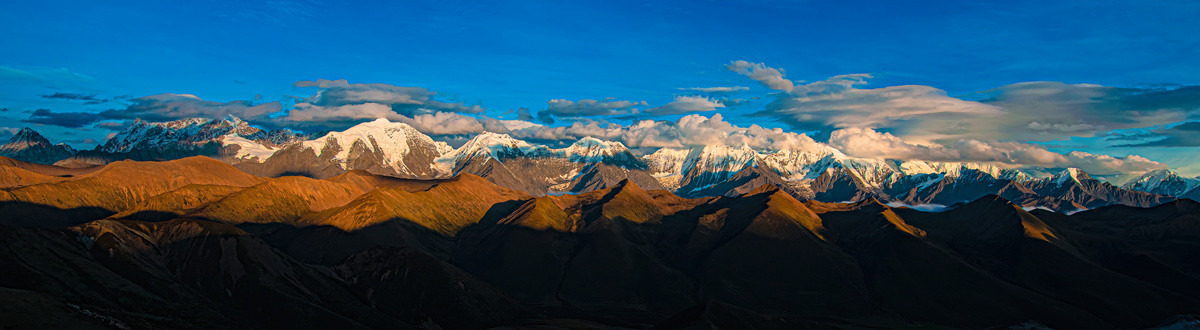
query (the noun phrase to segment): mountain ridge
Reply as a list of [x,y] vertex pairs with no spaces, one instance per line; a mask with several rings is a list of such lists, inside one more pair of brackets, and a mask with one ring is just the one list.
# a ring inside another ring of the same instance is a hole
[[[621,143],[585,137],[557,149],[516,139],[506,134],[487,132],[477,134],[457,149],[424,134],[407,124],[379,119],[311,139],[287,130],[269,131],[256,128],[232,115],[222,120],[190,119],[156,124],[139,120],[94,150],[81,151],[57,164],[101,164],[120,159],[166,160],[195,155],[214,157],[252,174],[265,177],[293,175],[327,178],[355,170],[364,170],[374,174],[413,179],[447,178],[460,173],[473,173],[501,185],[535,195],[577,193],[613,186],[622,179],[631,179],[650,189],[664,188],[684,196],[739,195],[767,182],[780,187],[797,198],[832,202],[855,201],[870,197],[893,203],[941,206],[969,201],[988,194],[1000,194],[1028,208],[1043,207],[1065,212],[1113,204],[1145,206],[1176,197],[1200,197],[1200,181],[1152,171],[1119,188],[1087,177],[1073,189],[1063,183],[991,164],[963,162],[938,162],[851,157],[823,144],[807,150],[793,149],[762,151],[745,146],[733,147],[715,145],[659,149],[639,157]],[[1147,181],[1155,174],[1188,187],[1183,190],[1135,185],[1136,180]],[[1067,169],[1051,178],[1069,178],[1073,170]]]

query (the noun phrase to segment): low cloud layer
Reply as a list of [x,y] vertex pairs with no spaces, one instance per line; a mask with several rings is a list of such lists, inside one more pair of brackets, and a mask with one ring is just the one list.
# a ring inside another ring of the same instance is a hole
[[1012,142],[983,141],[971,139],[963,139],[945,145],[937,144],[919,144],[910,142],[889,133],[860,128],[850,128],[833,132],[828,143],[846,154],[859,157],[875,157],[906,160],[991,162],[1019,166],[1064,167],[1077,167],[1096,175],[1139,174],[1152,170],[1166,168],[1166,165],[1135,155],[1124,157],[1115,157],[1078,151],[1062,154],[1051,151],[1042,146],[1028,143]]

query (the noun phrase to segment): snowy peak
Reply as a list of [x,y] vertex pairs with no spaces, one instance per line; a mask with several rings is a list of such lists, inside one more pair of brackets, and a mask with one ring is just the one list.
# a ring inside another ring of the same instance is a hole
[[713,173],[720,173],[718,172],[730,173],[737,172],[743,169],[757,165],[758,153],[751,148],[745,145],[738,148],[719,145],[712,145],[691,149],[685,159],[681,167],[681,173],[687,174],[696,172]]
[[948,177],[955,177],[959,176],[965,171],[972,170],[988,174],[995,178],[1001,178],[1006,175],[1004,169],[992,164],[988,164],[968,162],[938,162],[914,160],[901,162],[898,166],[905,175],[924,174],[944,174]]
[[682,173],[683,164],[689,154],[690,150],[686,149],[665,148],[661,148],[652,153],[644,156],[643,155],[642,160],[647,163],[652,173],[656,176],[661,176],[678,175]]
[[570,146],[565,148],[556,150],[572,160],[580,162],[598,162],[607,157],[612,157],[624,153],[628,153],[629,149],[620,142],[603,141],[592,137],[586,137],[577,141]]
[[1068,168],[1049,178],[1059,186],[1073,184],[1082,185],[1084,181],[1094,180],[1085,172],[1077,168]]
[[8,140],[8,141],[4,146],[5,149],[11,149],[22,150],[30,147],[47,146],[52,145],[49,140],[31,128],[27,127],[23,128]]
[[604,163],[630,169],[647,169],[646,163],[632,154],[628,148],[622,143],[614,141],[605,141],[590,137],[585,137],[565,148],[552,150],[556,155],[578,163]]
[[444,142],[436,141],[405,123],[393,122],[381,118],[374,121],[362,123],[340,132],[331,132],[317,139],[301,142],[302,147],[309,149],[324,157],[331,157],[325,153],[330,150],[336,150],[331,159],[339,163],[343,169],[349,169],[348,165],[362,155],[355,152],[368,153],[378,157],[382,166],[393,169],[399,175],[415,175],[438,171],[433,160],[451,151],[450,147]]
[[122,153],[138,151],[192,150],[200,148],[211,142],[220,142],[221,137],[231,134],[247,137],[254,135],[261,134],[262,130],[251,126],[237,117],[230,116],[222,120],[213,120],[202,118],[190,118],[167,122],[149,122],[138,119],[122,131],[115,135],[97,149],[101,151],[111,153]]
[[18,132],[5,143],[0,146],[0,156],[11,157],[19,160],[38,163],[50,163],[71,156],[77,151],[66,144],[53,145],[48,139],[29,127],[25,127]]
[[1160,169],[1147,172],[1137,177],[1122,185],[1123,189],[1147,192],[1151,193],[1175,196],[1182,196],[1200,185],[1200,179],[1183,177],[1172,171],[1167,169]]
[[460,147],[454,150],[447,152],[439,161],[453,165],[457,164],[461,161],[473,159],[479,157],[484,157],[499,160],[506,158],[528,155],[547,148],[540,146],[535,146],[524,141],[513,138],[507,134],[494,133],[490,132],[484,132],[477,135]]

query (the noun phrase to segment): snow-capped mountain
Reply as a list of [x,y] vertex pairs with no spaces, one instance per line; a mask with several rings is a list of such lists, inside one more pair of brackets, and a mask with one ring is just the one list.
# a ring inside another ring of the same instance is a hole
[[552,150],[553,152],[574,162],[587,163],[595,163],[602,162],[630,168],[645,168],[645,164],[632,154],[630,150],[622,143],[613,141],[604,141],[591,137],[585,137],[580,139],[571,145],[565,148]]
[[409,177],[440,177],[450,175],[433,161],[454,149],[444,142],[436,141],[405,123],[391,122],[386,119],[377,120],[356,125],[342,132],[331,132],[319,138],[301,142],[300,147],[316,154],[319,158],[334,162],[346,170],[363,169],[359,163],[365,158],[372,157],[377,159],[377,163],[370,164],[370,166],[379,166],[391,172],[387,174]]
[[458,148],[445,153],[438,161],[446,168],[453,168],[459,164],[475,158],[488,158],[498,160],[519,157],[544,157],[550,154],[550,149],[544,146],[533,145],[527,142],[513,138],[506,134],[484,132],[477,135]]
[[728,181],[735,176],[738,172],[756,167],[759,159],[757,152],[748,146],[734,147],[714,145],[692,148],[684,159],[681,168],[682,176],[678,190],[683,194],[688,195],[708,194],[703,191],[720,183]]
[[1168,169],[1161,169],[1150,171],[1127,182],[1120,187],[1124,189],[1173,196],[1189,198],[1195,198],[1200,197],[1200,179],[1184,177]]
[[951,205],[994,193],[1026,207],[1047,207],[1058,210],[1077,210],[1112,204],[1150,206],[1196,189],[1200,179],[1183,178],[1166,171],[1151,172],[1131,182],[1126,190],[1092,178],[1086,173],[1072,168],[1039,180],[1018,170],[987,163],[947,162],[851,157],[830,146],[819,144],[803,149],[757,150],[747,145],[736,147],[718,145],[696,146],[689,148],[662,148],[640,157],[620,142],[584,137],[565,147],[554,148],[517,139],[507,134],[484,132],[473,137],[457,149],[420,132],[408,124],[378,119],[308,140],[288,131],[265,131],[232,117],[221,120],[192,119],[163,123],[137,121],[96,150],[82,152],[75,158],[100,155],[111,159],[163,159],[205,154],[226,161],[245,171],[260,176],[303,175],[322,179],[355,170],[399,177],[421,179],[445,178],[462,173],[479,175],[499,185],[537,195],[581,192],[615,186],[627,178],[645,189],[667,189],[684,196],[737,196],[767,184],[777,186],[797,198],[835,202],[856,201],[872,198],[889,203]]
[[504,134],[486,132],[478,135],[457,149],[448,153],[437,161],[445,166],[452,164],[455,173],[470,173],[484,177],[500,185],[537,194],[576,192],[598,189],[614,186],[624,179],[629,179],[642,186],[652,189],[662,188],[659,182],[649,175],[646,164],[621,143],[585,137],[564,148],[552,149],[546,146],[531,144]]
[[166,122],[151,122],[136,120],[129,127],[113,136],[96,150],[109,153],[125,153],[141,151],[193,150],[202,148],[209,143],[220,144],[225,136],[238,136],[268,147],[277,147],[295,141],[296,135],[289,131],[267,131],[251,126],[241,119],[231,115],[221,120],[212,120],[200,118],[192,118]]
[[19,131],[0,147],[0,156],[8,157],[27,162],[49,164],[71,156],[76,153],[76,150],[65,144],[53,144],[47,139],[31,128],[25,127]]
[[94,150],[83,151],[63,162],[89,163],[98,165],[122,159],[145,160],[166,160],[199,155],[227,159],[234,163],[245,160],[264,159],[279,149],[300,140],[301,136],[289,130],[265,130],[251,126],[243,120],[231,115],[223,119],[190,118],[167,122],[149,122],[138,119]]
[[651,153],[642,157],[642,159],[647,165],[651,174],[665,187],[672,190],[677,189],[682,178],[682,170],[684,162],[691,151],[687,149],[667,148],[661,148]]

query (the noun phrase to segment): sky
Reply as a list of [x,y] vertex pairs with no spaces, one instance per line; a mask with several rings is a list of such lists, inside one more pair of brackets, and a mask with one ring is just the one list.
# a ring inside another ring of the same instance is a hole
[[235,115],[263,128],[315,132],[340,129],[379,117],[411,123],[426,133],[454,141],[487,129],[547,143],[594,135],[642,148],[718,143],[776,149],[812,142],[832,145],[851,155],[903,159],[988,161],[1011,166],[1048,168],[1079,167],[1107,176],[1170,168],[1190,176],[1200,175],[1200,26],[1200,1],[1007,1],[999,2],[923,1],[912,2],[806,1],[510,1],[487,3],[451,1],[343,2],[299,1],[232,2],[88,1],[0,2],[0,30],[5,36],[0,54],[0,137],[28,125],[57,142],[88,150],[136,118],[155,121]]

